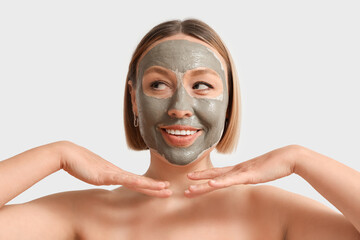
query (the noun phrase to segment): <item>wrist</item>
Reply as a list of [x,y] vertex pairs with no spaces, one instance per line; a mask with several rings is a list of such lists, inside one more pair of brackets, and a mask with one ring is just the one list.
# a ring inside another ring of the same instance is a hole
[[297,174],[297,175],[301,176],[304,166],[305,162],[309,159],[309,153],[310,153],[309,149],[299,145],[297,145],[295,150],[295,154],[293,164],[293,173]]
[[71,142],[67,141],[56,141],[58,142],[54,142],[47,145],[51,150],[51,153],[55,155],[54,160],[55,158],[59,165],[59,169],[64,169],[67,163],[66,162],[66,158],[64,154],[66,151],[65,149],[69,147],[71,144]]

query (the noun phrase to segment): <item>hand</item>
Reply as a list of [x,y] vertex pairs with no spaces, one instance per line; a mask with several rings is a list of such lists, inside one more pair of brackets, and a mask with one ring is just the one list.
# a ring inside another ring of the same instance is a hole
[[192,185],[185,192],[185,196],[190,197],[194,197],[218,189],[240,184],[254,184],[267,182],[287,176],[294,173],[295,163],[298,153],[303,147],[296,145],[290,145],[272,151],[252,159],[230,167],[215,168],[189,173],[188,178],[192,180],[199,180],[210,179],[207,183]]
[[121,169],[85,148],[68,141],[61,141],[56,143],[60,150],[61,160],[61,168],[73,176],[87,183],[99,186],[100,185],[121,185],[134,190],[151,196],[160,197],[168,197],[171,195],[171,191],[167,187],[169,186],[169,182],[165,181],[158,181],[147,177],[134,174]]

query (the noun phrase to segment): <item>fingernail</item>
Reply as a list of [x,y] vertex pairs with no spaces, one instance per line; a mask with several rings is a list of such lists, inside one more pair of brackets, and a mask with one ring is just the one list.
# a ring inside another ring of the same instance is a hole
[[216,184],[216,180],[210,180],[209,182],[212,184]]
[[190,185],[189,188],[191,190],[195,190],[196,188],[196,186],[194,185]]
[[189,190],[185,190],[185,194],[190,194],[190,191]]
[[171,194],[172,193],[171,190],[167,189],[164,189],[160,190],[160,191],[166,194]]

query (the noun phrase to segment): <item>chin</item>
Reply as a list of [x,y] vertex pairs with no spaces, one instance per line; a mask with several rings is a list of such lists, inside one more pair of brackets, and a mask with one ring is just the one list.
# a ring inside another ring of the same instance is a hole
[[203,150],[200,152],[196,151],[196,152],[192,151],[189,149],[179,148],[171,150],[173,151],[168,151],[164,153],[160,153],[155,149],[150,149],[154,154],[155,152],[156,156],[161,158],[161,160],[171,164],[171,165],[178,166],[189,166],[194,164],[208,157],[209,157],[210,153],[215,147],[215,145],[213,146]]

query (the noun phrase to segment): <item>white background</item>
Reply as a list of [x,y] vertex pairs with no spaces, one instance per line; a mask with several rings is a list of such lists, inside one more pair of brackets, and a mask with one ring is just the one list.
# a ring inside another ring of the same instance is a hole
[[[0,6],[0,159],[5,159],[37,146],[60,140],[68,140],[87,148],[123,169],[142,175],[149,165],[149,153],[129,151],[126,146],[122,118],[124,85],[129,61],[137,44],[145,33],[160,22],[171,19],[198,18],[206,22],[218,32],[232,53],[239,73],[243,113],[240,141],[237,152],[231,155],[213,154],[214,166],[233,165],[289,144],[299,144],[335,159],[359,171],[360,99],[359,90],[360,70],[360,3],[356,1],[321,1],[317,0],[293,1],[162,1],[1,1]],[[14,199],[9,204],[26,202],[36,198],[58,192],[94,188],[112,189],[118,186],[97,187],[82,182],[62,170],[47,177]],[[268,183],[315,199],[334,209],[332,205],[298,175],[291,176]],[[35,167],[28,171],[37,171]]]

